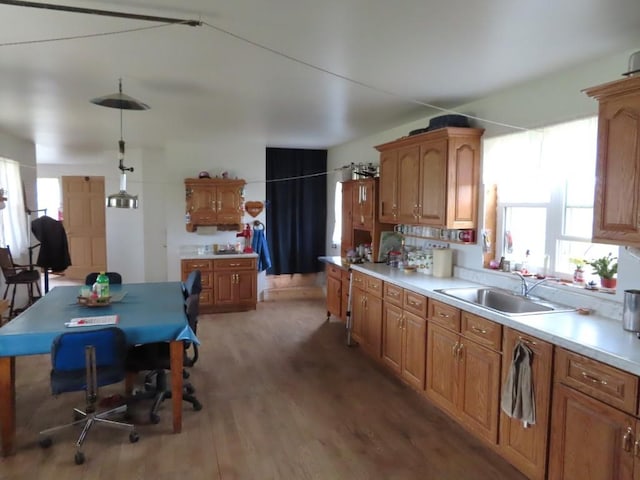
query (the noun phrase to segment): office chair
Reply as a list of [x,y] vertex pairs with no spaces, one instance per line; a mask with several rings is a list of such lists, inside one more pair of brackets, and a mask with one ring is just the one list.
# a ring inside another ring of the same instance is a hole
[[[190,322],[190,326],[195,333],[197,333],[197,318],[199,314],[199,295],[202,291],[201,270],[192,270],[189,274],[186,280],[182,285],[182,289],[185,300],[185,313]],[[185,342],[185,365],[189,367],[195,365],[199,357],[198,346],[197,344],[190,342]],[[192,301],[189,305],[192,310],[191,315],[187,311],[187,304],[186,300],[192,295],[198,296],[198,302],[196,303]],[[189,356],[188,352],[190,348],[193,350],[193,356]],[[185,371],[185,378],[188,378],[188,372]]]
[[[149,416],[150,422],[156,425],[161,420],[158,411],[163,401],[171,398],[171,390],[168,384],[166,371],[170,369],[170,348],[168,342],[157,342],[148,344],[137,345],[129,348],[126,357],[126,368],[128,372],[138,373],[144,371],[151,371],[145,378],[145,390],[137,393],[132,397],[133,401],[148,399],[154,400]],[[195,388],[186,381],[183,385],[183,400],[192,404],[194,411],[202,410],[202,405],[195,396]],[[185,307],[190,326],[196,321],[199,299],[199,295],[191,295],[185,302]],[[188,375],[183,370],[183,377],[187,379]]]
[[[34,268],[34,265],[26,265],[16,264],[13,260],[9,246],[0,249],[0,264],[5,280],[6,287],[3,296],[3,300],[7,298],[8,291],[11,286],[13,287],[9,312],[9,319],[13,318],[15,309],[15,301],[16,289],[18,285],[27,285],[28,289],[28,301],[27,306],[32,304],[41,296],[40,283],[40,272]],[[34,296],[34,286],[38,293],[38,297]]]
[[68,392],[85,391],[86,407],[84,411],[74,408],[74,422],[54,427],[41,431],[39,444],[43,449],[52,445],[51,433],[78,425],[84,425],[76,444],[75,463],[79,465],[86,461],[82,448],[85,439],[91,427],[95,424],[121,428],[129,430],[129,441],[134,444],[140,438],[133,424],[114,421],[109,418],[114,415],[126,413],[127,406],[123,405],[101,412],[96,412],[96,403],[98,395],[98,387],[123,381],[126,375],[124,361],[127,349],[126,340],[123,331],[115,327],[108,327],[83,331],[72,331],[57,336],[53,342],[51,352],[52,368],[50,376],[52,394],[56,395]]
[[[122,277],[119,273],[115,272],[105,272],[105,273],[109,280],[109,284],[122,284]],[[96,281],[99,272],[92,272],[87,275],[85,279],[85,285],[92,286]]]

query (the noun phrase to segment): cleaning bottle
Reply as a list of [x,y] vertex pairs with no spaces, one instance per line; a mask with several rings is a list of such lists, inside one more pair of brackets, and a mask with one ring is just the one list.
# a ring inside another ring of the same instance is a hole
[[100,272],[96,279],[96,283],[94,285],[94,289],[97,293],[98,297],[102,299],[110,297],[109,285],[109,281],[108,277],[104,272]]

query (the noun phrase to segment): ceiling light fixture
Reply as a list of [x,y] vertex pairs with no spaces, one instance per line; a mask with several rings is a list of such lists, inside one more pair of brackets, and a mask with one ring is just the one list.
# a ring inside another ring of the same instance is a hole
[[123,110],[147,110],[150,108],[148,105],[122,93],[122,80],[119,78],[119,91],[116,93],[92,99],[91,102],[97,105],[112,108],[116,108],[120,110],[120,130],[119,151],[118,160],[119,158],[120,182],[120,190],[118,193],[109,195],[106,200],[107,207],[126,208],[138,208],[138,196],[131,195],[126,192],[126,171],[133,172],[134,168],[124,166],[125,143],[123,139]]

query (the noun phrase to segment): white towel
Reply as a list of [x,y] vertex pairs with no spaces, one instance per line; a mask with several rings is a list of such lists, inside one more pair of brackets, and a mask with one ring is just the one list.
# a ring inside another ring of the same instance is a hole
[[504,412],[511,417],[517,419],[522,420],[525,427],[531,424],[535,424],[536,419],[535,404],[534,385],[533,387],[531,365],[533,358],[533,353],[530,348],[520,341],[515,346],[513,352],[512,362],[503,388],[501,400],[501,407]]

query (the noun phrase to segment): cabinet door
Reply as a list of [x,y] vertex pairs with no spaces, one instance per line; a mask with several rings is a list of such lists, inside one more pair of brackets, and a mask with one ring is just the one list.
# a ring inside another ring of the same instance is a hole
[[402,377],[416,389],[423,390],[425,385],[426,326],[426,319],[412,313],[405,311],[402,324],[403,338]]
[[551,435],[549,477],[555,480],[572,480],[577,479],[600,480],[631,480],[633,476],[633,453],[635,418],[561,384],[555,383],[554,388],[553,409]]
[[458,402],[459,414],[464,424],[469,428],[492,443],[496,445],[498,436],[499,395],[500,389],[500,354],[483,347],[470,340],[462,339],[458,354],[460,360],[459,395]]
[[224,271],[220,272],[214,272],[214,305],[228,305],[236,303],[234,292],[235,288],[235,272]]
[[219,223],[232,224],[241,222],[241,197],[242,187],[237,184],[233,184],[231,185],[218,185],[216,191],[216,204],[217,220]]
[[401,148],[398,152],[398,179],[397,202],[398,207],[397,222],[400,223],[417,224],[419,216],[419,146]]
[[533,352],[532,369],[532,374],[536,407],[536,424],[524,427],[522,422],[508,417],[504,412],[500,412],[500,452],[505,458],[532,479],[540,480],[545,478],[547,459],[548,431],[551,403],[551,395],[553,352],[553,345],[509,328],[504,328],[502,375],[502,384],[504,384],[511,365],[513,349],[518,341],[524,341]]
[[355,183],[352,194],[353,228],[366,229],[371,229],[373,226],[373,217],[375,196],[374,179],[371,180],[359,181]]
[[348,309],[349,311],[349,290],[350,272],[345,270],[341,272],[341,278],[342,282],[341,287],[341,318],[344,322],[346,320]]
[[246,304],[255,304],[257,301],[257,272],[254,270],[246,271],[240,270],[235,273],[236,302]]
[[605,100],[600,106],[599,115],[595,198],[594,207],[593,241],[626,245],[640,246],[640,90],[633,94]]
[[382,299],[367,292],[365,299],[365,318],[363,326],[364,346],[369,354],[378,359],[381,357],[382,341]]
[[353,191],[355,182],[351,181],[342,182],[342,219],[341,242],[341,256],[346,257],[349,250],[354,248],[353,233]]
[[427,357],[426,394],[432,401],[452,414],[456,414],[457,395],[458,359],[456,354],[459,343],[459,335],[429,322],[427,338]]
[[384,301],[383,310],[383,337],[382,358],[383,362],[393,370],[396,374],[401,375],[402,349],[402,330],[401,325],[403,312],[401,308],[390,303]]
[[397,216],[398,182],[398,154],[397,150],[390,150],[381,152],[380,159],[379,205],[379,221],[383,223],[398,223]]
[[365,315],[365,308],[364,304],[366,296],[363,289],[352,287],[352,294],[353,298],[351,304],[351,335],[356,342],[362,343],[363,339]]
[[327,276],[327,295],[326,293],[327,310],[329,314],[333,315],[338,318],[342,317],[341,316],[342,290],[342,281],[331,276]]
[[447,167],[447,180],[446,223],[447,228],[457,229],[474,228],[476,224],[478,199],[478,190],[480,162],[480,143],[478,138],[456,138],[449,139],[449,157]]
[[420,150],[420,168],[419,172],[420,186],[420,223],[428,225],[443,226],[446,224],[447,173],[447,151],[448,141],[445,139],[422,143]]
[[208,186],[189,186],[187,187],[191,192],[188,201],[192,224],[214,224],[216,220],[216,213],[215,190]]

